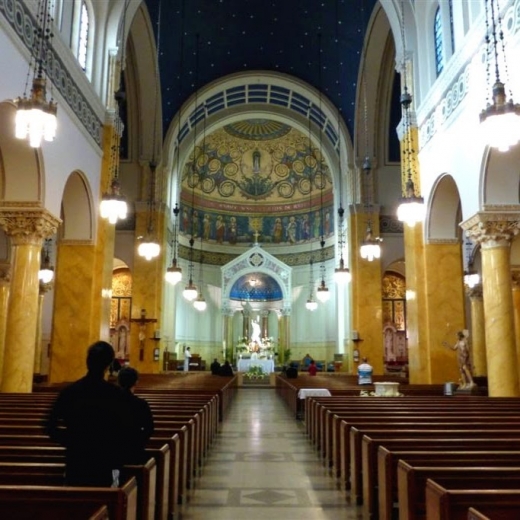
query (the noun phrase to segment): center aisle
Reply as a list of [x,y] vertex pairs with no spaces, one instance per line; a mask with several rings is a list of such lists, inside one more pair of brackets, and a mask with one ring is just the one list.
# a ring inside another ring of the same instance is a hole
[[211,450],[191,498],[180,517],[184,520],[264,520],[330,520],[334,519],[351,520],[362,518],[361,508],[349,505],[345,493],[338,490],[333,478],[329,476],[305,434],[302,423],[297,422],[272,389],[245,388],[238,391],[237,396]]

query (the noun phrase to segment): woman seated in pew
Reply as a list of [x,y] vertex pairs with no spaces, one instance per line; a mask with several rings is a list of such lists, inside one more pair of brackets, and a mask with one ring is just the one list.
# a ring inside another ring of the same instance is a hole
[[118,374],[118,384],[123,390],[123,404],[125,415],[125,430],[122,443],[124,447],[123,452],[123,460],[124,464],[144,464],[148,458],[145,449],[148,441],[152,435],[154,430],[154,422],[152,413],[149,405],[146,400],[134,395],[134,391],[138,378],[138,372],[134,368],[128,367],[123,367]]

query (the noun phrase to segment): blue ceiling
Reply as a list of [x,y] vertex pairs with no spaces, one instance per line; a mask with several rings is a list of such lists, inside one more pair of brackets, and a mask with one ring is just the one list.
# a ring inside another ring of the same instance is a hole
[[[164,132],[183,103],[198,88],[229,74],[251,70],[266,70],[285,73],[305,81],[319,90],[339,108],[351,135],[353,135],[357,76],[365,29],[376,0],[145,0],[157,36],[160,10],[160,68],[163,102]],[[197,33],[199,37],[198,56],[196,51]]]

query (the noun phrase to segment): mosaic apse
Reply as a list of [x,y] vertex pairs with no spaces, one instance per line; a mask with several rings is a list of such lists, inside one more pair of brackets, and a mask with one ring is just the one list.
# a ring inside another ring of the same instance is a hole
[[307,136],[283,123],[262,119],[250,119],[228,125],[205,137],[194,150],[184,167],[182,178],[180,231],[183,235],[216,244],[248,244],[256,241],[276,245],[289,245],[317,241],[334,233],[333,191],[330,171],[319,149],[311,145]]

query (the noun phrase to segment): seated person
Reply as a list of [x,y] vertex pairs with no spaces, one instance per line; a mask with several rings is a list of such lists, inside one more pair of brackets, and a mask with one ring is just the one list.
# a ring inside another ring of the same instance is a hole
[[221,367],[220,366],[219,374],[220,376],[224,376],[229,377],[234,375],[233,370],[228,360],[227,359]]
[[311,360],[311,361],[308,367],[308,374],[311,376],[316,376],[318,369],[318,368],[314,360]]
[[218,375],[220,370],[221,366],[216,357],[212,363],[211,363],[210,367],[212,375]]
[[123,407],[125,411],[125,434],[121,441],[124,446],[124,464],[142,464],[146,462],[148,458],[145,449],[146,445],[154,430],[154,423],[153,416],[147,401],[134,395],[134,388],[138,378],[138,372],[134,368],[128,367],[123,367],[118,374],[118,384],[123,390]]
[[303,367],[304,369],[308,369],[308,368],[313,360],[313,358],[309,355],[311,354],[306,354],[302,361]]

